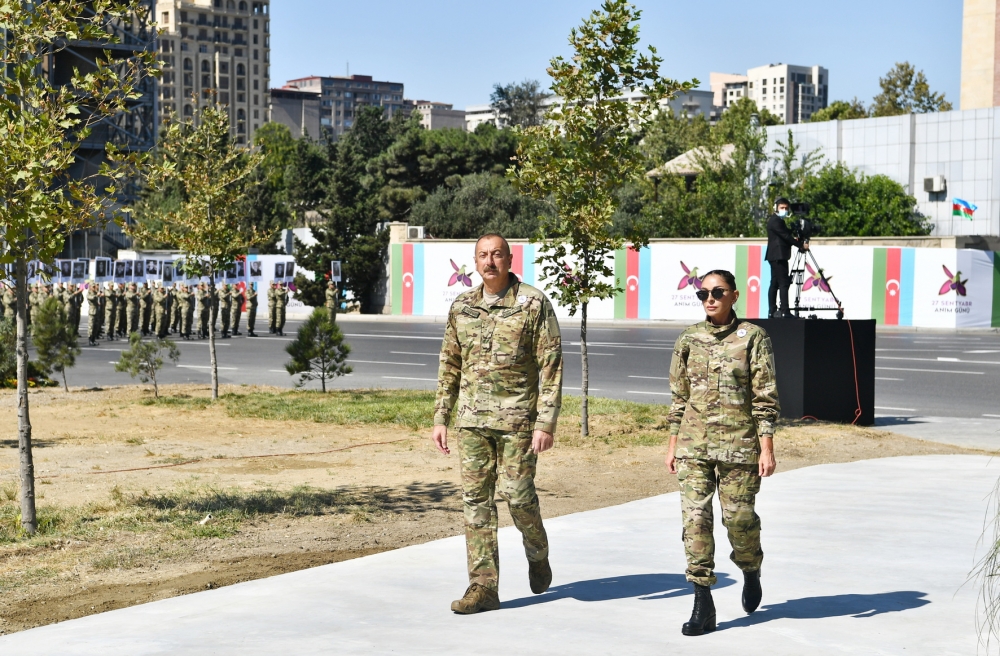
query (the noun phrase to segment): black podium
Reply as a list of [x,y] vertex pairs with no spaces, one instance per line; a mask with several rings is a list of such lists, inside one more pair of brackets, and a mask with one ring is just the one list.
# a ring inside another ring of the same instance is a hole
[[843,423],[853,422],[860,403],[861,413],[856,424],[868,426],[874,424],[875,380],[875,320],[795,319],[747,319],[769,332],[775,353],[781,416],[787,418],[812,417],[821,420]]

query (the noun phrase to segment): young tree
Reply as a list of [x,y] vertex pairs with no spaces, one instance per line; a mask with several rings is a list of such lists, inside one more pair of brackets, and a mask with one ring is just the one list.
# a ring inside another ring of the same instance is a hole
[[[660,101],[679,91],[691,89],[698,82],[682,83],[660,77],[661,59],[651,45],[648,54],[638,52],[640,11],[625,0],[604,0],[601,9],[592,13],[578,29],[573,29],[569,39],[574,55],[570,61],[558,56],[551,61],[552,91],[562,99],[546,113],[546,124],[516,129],[520,139],[514,165],[507,171],[516,189],[540,199],[552,197],[557,217],[543,222],[539,258],[548,289],[571,313],[581,312],[582,397],[581,429],[584,436],[589,434],[588,405],[589,372],[587,352],[587,308],[591,300],[612,298],[619,289],[611,263],[614,251],[629,243],[637,249],[649,240],[645,235],[612,231],[612,219],[618,204],[617,190],[644,173],[642,150],[638,147],[635,126],[644,124],[657,110]],[[642,94],[629,99],[628,93]]]
[[155,339],[148,341],[143,341],[140,332],[132,332],[129,337],[130,348],[121,352],[120,360],[115,365],[115,371],[128,373],[133,378],[139,377],[142,383],[152,382],[154,387],[154,396],[158,398],[157,372],[164,364],[163,353],[171,361],[175,363],[179,361],[181,354],[175,343],[168,339]]
[[[83,178],[70,176],[79,144],[89,136],[92,127],[127,110],[139,96],[138,86],[155,65],[155,52],[139,51],[125,60],[102,54],[91,71],[79,68],[60,70],[58,77],[49,68],[53,56],[75,40],[99,44],[122,42],[151,11],[148,3],[141,0],[94,0],[87,2],[52,0],[45,2],[0,2],[0,24],[4,27],[0,61],[0,227],[5,246],[0,263],[14,264],[17,310],[18,431],[21,487],[21,524],[29,535],[37,530],[27,379],[28,361],[26,311],[27,262],[34,259],[51,264],[64,247],[65,235],[115,219],[116,191],[133,178],[146,153],[106,144],[106,159],[95,172]],[[0,276],[9,277],[5,267],[0,267]]]
[[[169,244],[184,252],[184,269],[189,276],[207,276],[214,297],[216,274],[245,254],[248,248],[261,242],[264,236],[255,226],[248,226],[241,222],[241,201],[259,181],[252,176],[262,159],[261,153],[248,151],[234,143],[230,136],[228,112],[220,106],[208,106],[201,110],[197,126],[187,123],[169,124],[159,146],[159,164],[151,168],[148,185],[155,190],[174,185],[180,190],[181,201],[175,206],[162,207],[155,223],[135,225],[129,232],[141,241],[150,240]],[[218,370],[214,322],[209,322],[209,346],[213,400],[218,398]]]
[[952,104],[945,99],[944,93],[936,93],[931,91],[925,75],[923,71],[917,71],[909,62],[895,63],[895,66],[878,82],[882,90],[873,100],[870,114],[877,117],[898,115],[912,113],[923,113],[952,110]]
[[71,326],[63,304],[56,297],[48,297],[39,308],[36,319],[32,325],[32,340],[35,346],[40,366],[47,374],[54,370],[62,374],[65,392],[68,392],[66,369],[75,365],[75,359],[82,351],[77,342],[77,331]]
[[299,329],[295,340],[286,346],[286,351],[291,357],[291,361],[284,366],[290,375],[300,375],[299,386],[310,380],[320,380],[322,392],[326,393],[326,381],[352,372],[352,368],[344,364],[350,351],[349,345],[343,342],[343,336],[337,324],[330,321],[329,313],[323,308],[319,306]]
[[541,89],[540,83],[536,80],[526,80],[520,83],[496,84],[490,98],[490,103],[498,118],[498,127],[523,126],[521,127],[540,125],[543,117],[542,101],[551,96]]
[[819,148],[804,154],[800,154],[801,148],[795,141],[792,130],[789,129],[786,142],[777,141],[776,146],[777,155],[774,159],[771,177],[768,187],[768,207],[779,197],[798,198],[801,194],[806,181],[813,175],[822,162],[822,156]]

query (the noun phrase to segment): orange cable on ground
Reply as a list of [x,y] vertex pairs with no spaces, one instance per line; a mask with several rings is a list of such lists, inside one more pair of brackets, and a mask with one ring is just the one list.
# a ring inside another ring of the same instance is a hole
[[[274,457],[290,457],[312,455],[319,455],[363,447],[390,444],[415,439],[413,436],[394,440],[350,445],[322,451],[294,453],[267,454],[244,456],[238,456],[215,459],[216,458],[199,458],[178,463],[114,470],[81,472],[85,474],[96,475],[150,470],[176,467],[211,460],[231,460],[254,459]],[[48,479],[62,476],[60,473],[46,476],[38,476],[37,479]]]

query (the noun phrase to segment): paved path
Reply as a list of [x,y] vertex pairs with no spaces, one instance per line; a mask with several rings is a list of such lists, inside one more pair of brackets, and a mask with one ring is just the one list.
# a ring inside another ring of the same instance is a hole
[[686,638],[678,631],[691,612],[692,595],[684,579],[677,493],[549,520],[555,585],[546,595],[531,596],[517,533],[511,528],[501,530],[503,609],[466,618],[449,613],[449,602],[465,589],[463,539],[450,538],[391,552],[70,621],[0,638],[0,653],[5,655],[280,654],[736,654],[743,655],[890,654],[976,654],[975,587],[962,585],[973,564],[988,495],[1000,473],[1000,465],[983,456],[923,456],[811,467],[779,475],[767,482],[758,504],[764,527],[764,604],[749,618],[739,608],[741,575],[728,560],[723,531],[718,531],[720,584],[715,590],[721,630],[704,637]]

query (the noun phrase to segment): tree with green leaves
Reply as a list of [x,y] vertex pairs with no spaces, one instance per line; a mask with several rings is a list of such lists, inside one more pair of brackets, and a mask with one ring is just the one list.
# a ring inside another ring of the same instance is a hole
[[[266,237],[254,226],[247,226],[241,220],[242,201],[260,180],[253,176],[264,155],[241,148],[231,139],[228,112],[221,106],[208,106],[200,110],[197,125],[190,123],[170,123],[160,143],[158,164],[151,168],[147,184],[155,190],[174,185],[180,190],[181,201],[175,208],[161,207],[153,229],[148,223],[132,226],[129,232],[141,241],[150,240],[167,244],[182,251],[185,271],[189,277],[207,276],[214,297],[216,276]],[[218,368],[214,322],[209,322],[209,346],[213,400],[218,398]]]
[[707,145],[711,139],[711,127],[706,117],[702,113],[692,118],[676,115],[671,108],[667,107],[656,113],[651,120],[642,126],[641,148],[647,160],[646,167],[652,169],[672,160],[692,149]]
[[48,297],[38,309],[37,315],[32,324],[32,340],[35,347],[40,368],[48,375],[55,371],[62,374],[64,389],[68,393],[68,386],[66,370],[75,365],[75,359],[82,351],[78,344],[76,328],[70,325],[63,303],[55,297]]
[[617,190],[644,174],[644,159],[634,127],[645,123],[657,112],[660,102],[675,93],[691,89],[698,81],[680,83],[660,76],[661,59],[651,45],[648,54],[638,51],[640,11],[625,0],[607,0],[578,27],[572,30],[569,41],[574,55],[568,60],[560,56],[550,61],[551,90],[562,99],[549,109],[544,124],[516,129],[519,141],[514,165],[507,170],[512,182],[521,192],[539,199],[551,199],[555,209],[555,218],[542,221],[538,262],[541,266],[547,289],[574,316],[579,310],[581,319],[582,392],[581,433],[589,435],[588,405],[589,371],[587,352],[587,312],[590,301],[611,298],[620,291],[612,266],[613,252],[629,243],[636,249],[649,241],[645,234],[622,234],[611,229],[618,202]]
[[[12,264],[16,290],[18,430],[22,528],[29,534],[37,532],[30,418],[27,388],[28,358],[26,310],[27,292],[27,261],[38,260],[51,265],[64,246],[66,234],[117,220],[117,192],[136,177],[146,153],[117,147],[110,141],[105,147],[105,159],[91,175],[71,176],[78,148],[97,124],[128,110],[131,103],[139,98],[138,84],[155,69],[155,52],[141,51],[122,61],[105,52],[91,70],[77,68],[60,71],[58,86],[48,67],[54,55],[76,40],[97,44],[118,43],[133,30],[136,16],[149,13],[148,3],[137,0],[94,0],[85,3],[67,0],[50,0],[46,2],[0,2],[0,23],[5,41],[0,49],[0,188],[0,229],[6,245],[0,258],[1,264]],[[0,267],[0,277],[8,278],[6,267]]]
[[835,120],[849,120],[869,117],[869,110],[865,107],[864,103],[855,97],[852,101],[835,101],[831,103],[825,108],[819,110],[813,113],[809,122],[821,122]]
[[289,374],[299,376],[298,387],[311,380],[319,380],[322,392],[326,393],[326,381],[351,373],[352,368],[345,363],[351,347],[343,341],[343,335],[336,323],[330,320],[329,311],[318,306],[298,330],[295,340],[286,346],[286,352],[292,357],[285,367]]
[[792,130],[788,129],[786,142],[777,141],[776,146],[776,152],[773,158],[773,165],[770,179],[768,183],[768,193],[767,206],[771,206],[778,197],[797,198],[802,194],[804,186],[807,180],[812,177],[821,164],[823,159],[819,148],[806,153],[801,153],[801,146],[795,142]]
[[525,80],[519,83],[496,84],[491,95],[490,104],[497,116],[498,122],[497,127],[529,126],[540,125],[543,117],[543,101],[550,96],[541,89],[540,83],[536,80]]
[[552,214],[552,209],[547,202],[519,194],[505,177],[491,173],[475,173],[450,180],[413,207],[411,223],[424,226],[426,233],[434,238],[453,239],[478,239],[481,235],[489,233],[501,233],[509,239],[521,239],[533,237],[538,231],[539,217]]
[[853,171],[841,162],[824,167],[803,181],[799,198],[810,204],[823,236],[910,236],[929,235],[933,226],[927,218],[919,212],[916,199],[899,183],[884,175],[869,175]]
[[887,74],[878,81],[882,91],[873,100],[870,112],[874,117],[892,116],[913,113],[922,113],[946,111],[952,110],[952,104],[946,100],[944,94],[931,91],[929,84],[923,71],[918,71],[908,62],[897,62]]
[[122,352],[119,361],[115,363],[115,371],[128,373],[133,379],[138,377],[142,383],[152,382],[154,389],[154,397],[158,399],[158,388],[157,373],[163,366],[165,357],[176,364],[179,360],[181,354],[179,349],[174,342],[168,339],[155,338],[144,342],[139,332],[132,332],[129,337],[129,348]]

